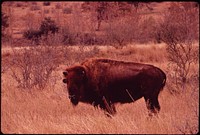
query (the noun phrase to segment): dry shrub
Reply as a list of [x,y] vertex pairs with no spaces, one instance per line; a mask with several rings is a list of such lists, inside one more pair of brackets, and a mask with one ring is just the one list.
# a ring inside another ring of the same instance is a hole
[[[23,34],[24,38],[32,41],[32,43],[37,45],[39,44],[41,40],[45,41],[48,45],[50,41],[51,45],[52,43],[52,41],[57,41],[56,42],[57,43],[61,43],[59,42],[60,40],[60,36],[61,35],[57,34],[59,30],[59,28],[55,22],[55,21],[50,18],[52,17],[47,17],[41,22],[39,30],[37,29],[29,29],[25,31],[24,32]],[[54,44],[55,42],[53,42]]]
[[133,42],[134,39],[137,39],[138,25],[138,24],[140,17],[136,14],[132,16],[134,17],[124,18],[118,18],[118,20],[114,20],[110,22],[109,27],[106,28],[106,34],[110,44],[114,45],[117,48],[121,48],[125,45],[129,43]]
[[10,67],[12,74],[11,74],[13,78],[17,81],[19,87],[24,88],[30,88],[28,89],[35,87],[40,89],[44,89],[51,76],[52,72],[57,68],[60,63],[59,56],[60,58],[60,52],[55,50],[57,49],[56,48],[51,46],[37,46],[39,47],[35,47],[23,48],[19,50],[13,49],[13,56],[10,61]]
[[54,33],[56,34],[50,33],[49,32],[46,36],[42,36],[41,39],[41,41],[43,45],[52,46],[57,46],[62,44],[63,42],[62,43],[63,37],[60,33]]
[[58,3],[55,5],[55,9],[62,9],[62,4],[60,3]]
[[[94,55],[97,56],[99,49],[105,50],[105,57],[114,58],[117,60],[133,61],[142,59],[147,62],[159,67],[165,71],[167,75],[171,74],[173,70],[167,71],[167,59],[164,55],[160,56],[158,63],[155,61],[150,61],[149,56],[157,58],[156,54],[166,54],[165,48],[160,48],[156,45],[151,47],[147,45],[138,45],[136,46],[130,46],[119,49],[107,46],[102,49],[98,46],[93,48],[85,46],[81,48],[77,46],[68,46],[64,47],[56,46],[56,48],[52,47],[50,48],[54,50],[55,55],[60,59],[62,68],[56,69],[52,72],[51,76],[47,82],[47,86],[42,91],[36,88],[32,88],[30,92],[25,91],[21,91],[21,88],[15,88],[18,84],[14,78],[10,75],[12,71],[5,72],[2,76],[2,92],[1,94],[2,98],[1,103],[2,107],[1,124],[2,133],[23,133],[29,134],[33,133],[42,134],[76,134],[74,133],[100,134],[106,133],[119,134],[194,134],[198,133],[199,113],[198,114],[199,106],[199,94],[198,81],[190,80],[186,87],[186,91],[177,95],[172,95],[168,92],[170,87],[164,87],[164,89],[159,96],[160,106],[161,104],[161,110],[157,117],[153,117],[152,119],[148,119],[146,106],[143,98],[134,103],[126,104],[116,104],[117,114],[111,119],[105,116],[104,112],[100,109],[96,109],[92,106],[87,104],[81,103],[76,107],[73,107],[67,97],[66,85],[62,84],[62,73],[63,69],[74,64],[74,62],[80,62],[85,58]],[[5,58],[3,66],[7,64],[7,60],[11,59],[15,56],[18,57],[17,53],[23,54],[24,51],[15,49],[16,55],[11,53],[9,54],[5,53],[2,57]],[[198,73],[198,65],[193,63],[191,66],[192,72]],[[170,81],[174,79],[167,77],[167,85],[172,85]],[[19,67],[13,65],[12,69],[19,71]],[[54,83],[54,79],[56,80],[55,87],[51,87],[52,83]],[[56,55],[61,52],[64,53],[62,56]],[[41,59],[45,60],[41,53]],[[129,49],[131,52],[130,56],[128,53]],[[30,58],[31,62],[34,58]],[[53,75],[57,75],[57,77],[53,77]],[[95,54],[95,50],[97,51],[96,55]],[[195,81],[192,84],[191,81]]]
[[62,28],[60,33],[61,33],[63,37],[62,41],[64,45],[74,45],[78,43],[80,41],[77,39],[77,35],[79,34],[73,33],[67,28]]
[[50,6],[51,4],[51,3],[47,1],[48,2],[43,2],[43,5],[46,6]]
[[22,7],[26,6],[24,2],[16,2],[15,5],[17,7]]
[[198,40],[197,35],[200,35],[199,34],[197,30],[199,27],[199,20],[198,9],[196,8],[190,8],[190,10],[184,8],[178,3],[173,3],[170,10],[168,14],[166,14],[160,28],[161,32],[161,37],[162,41],[166,43],[167,45],[168,58],[170,62],[171,68],[176,73],[175,75],[176,79],[175,84],[181,86],[184,90],[185,83],[188,82],[189,76],[188,76],[190,69],[192,63],[195,63],[198,58],[198,49],[195,45],[196,40]]
[[71,14],[72,12],[72,8],[66,7],[63,9],[63,14]]
[[30,8],[31,11],[40,10],[41,10],[41,6],[36,5],[32,5]]
[[42,19],[33,13],[29,13],[28,11],[28,13],[21,17],[25,24],[24,24],[27,30],[32,30],[30,29],[38,30],[40,26]]
[[155,30],[157,26],[156,20],[151,16],[149,17],[144,17],[144,18],[140,20],[139,25],[139,29],[140,29],[137,34],[138,34],[137,39],[138,42],[141,43],[147,43],[152,42],[156,40],[156,35]]
[[63,59],[63,63],[61,63],[67,65],[65,66],[70,66],[75,64],[80,63],[85,60],[85,59],[94,57],[99,55],[100,51],[98,47],[97,46],[87,47],[89,46],[85,46],[81,45],[83,46],[76,46],[62,47],[63,56],[62,61]]

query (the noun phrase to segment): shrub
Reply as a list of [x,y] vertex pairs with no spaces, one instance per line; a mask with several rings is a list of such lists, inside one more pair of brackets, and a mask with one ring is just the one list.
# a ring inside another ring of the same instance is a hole
[[31,11],[40,10],[41,10],[41,7],[37,5],[32,5],[30,8]]
[[23,2],[17,2],[16,5],[16,7],[20,7],[24,6]]
[[156,22],[154,18],[150,16],[151,17],[146,18],[142,20],[141,21],[139,24],[140,31],[139,29],[138,34],[139,35],[137,40],[139,41],[137,42],[143,43],[147,43],[153,41],[154,41],[155,37],[156,37],[154,33],[155,33],[155,30],[157,26],[156,27]]
[[62,38],[63,38],[61,34],[60,33],[56,33],[54,34],[50,33],[46,36],[42,36],[41,41],[42,39],[43,45],[51,46],[56,45],[61,45],[62,43]]
[[63,9],[63,14],[71,14],[72,12],[72,8],[66,7]]
[[34,88],[35,87],[40,89],[44,89],[46,85],[47,85],[53,71],[57,68],[60,63],[60,51],[56,48],[52,46],[40,46],[36,47],[20,49],[20,53],[19,50],[13,49],[13,56],[10,62],[11,66],[10,65],[11,73],[12,77],[17,81],[19,87],[26,89]]
[[83,33],[81,37],[81,44],[86,45],[94,45],[96,42],[96,35],[93,33]]
[[70,28],[62,28],[61,31],[62,36],[62,40],[63,44],[68,45],[73,45],[77,44],[78,40],[77,41],[77,37],[79,37],[79,33],[74,33],[76,32],[72,33],[69,29]]
[[55,6],[56,9],[61,9],[62,7],[61,3],[57,3]]
[[175,3],[171,4],[171,9],[168,14],[167,13],[160,27],[162,41],[166,43],[167,45],[168,58],[171,64],[172,69],[175,71],[176,81],[175,80],[176,84],[177,85],[181,86],[184,90],[185,83],[189,81],[188,80],[189,76],[188,75],[190,70],[191,64],[197,60],[198,54],[198,49],[196,49],[194,45],[196,38],[197,34],[198,36],[199,34],[197,30],[199,26],[198,27],[198,22],[199,18],[197,13],[198,13],[197,9],[186,10],[179,5],[181,4]]
[[40,32],[45,35],[49,34],[47,33],[49,32],[54,33],[52,34],[58,33],[59,28],[56,24],[54,20],[53,20],[49,17],[45,18],[41,23],[40,28]]
[[48,34],[53,34],[58,33],[59,27],[56,25],[54,20],[53,20],[49,17],[47,18],[45,18],[41,23],[39,30],[29,29],[31,30],[24,31],[23,36],[25,38],[32,41],[33,44],[39,44],[40,41],[42,36],[43,36],[43,41],[46,40],[47,40],[48,36]]
[[43,5],[46,6],[50,6],[52,4],[49,2],[43,2]]
[[106,28],[106,34],[109,42],[115,46],[115,47],[120,48],[127,44],[131,42],[136,38],[136,34],[138,30],[137,31],[137,26],[139,18],[137,15],[131,18],[126,19],[124,18],[120,18],[119,20],[111,22],[109,26],[109,27]]
[[23,33],[23,37],[27,39],[32,41],[32,44],[34,44],[38,45],[39,44],[39,40],[40,40],[42,35],[41,31],[35,30],[28,30]]

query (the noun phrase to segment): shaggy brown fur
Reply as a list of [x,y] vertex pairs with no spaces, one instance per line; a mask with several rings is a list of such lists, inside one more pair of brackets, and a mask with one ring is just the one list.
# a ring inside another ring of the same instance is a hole
[[67,84],[69,95],[69,97],[73,105],[77,105],[79,101],[91,104],[96,107],[98,106],[103,109],[107,111],[108,113],[113,114],[116,112],[114,105],[116,103],[129,103],[144,97],[146,104],[147,102],[147,107],[151,112],[156,113],[160,110],[160,106],[158,101],[158,97],[159,93],[165,85],[166,80],[166,76],[164,72],[160,69],[152,65],[137,63],[130,62],[118,61],[107,59],[89,59],[79,65],[68,68],[63,73],[66,78],[62,81]]

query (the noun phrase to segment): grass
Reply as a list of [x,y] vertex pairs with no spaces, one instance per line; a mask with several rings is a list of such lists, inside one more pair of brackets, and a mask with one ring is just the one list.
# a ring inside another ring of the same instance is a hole
[[[199,104],[199,94],[198,83],[194,83],[194,85],[187,84],[187,90],[177,95],[170,95],[169,90],[168,83],[159,96],[160,106],[161,104],[161,110],[158,117],[149,118],[144,100],[143,98],[131,104],[116,105],[117,113],[112,119],[105,116],[104,112],[101,110],[93,108],[91,105],[80,103],[77,107],[73,107],[69,101],[66,87],[62,82],[62,71],[67,66],[61,65],[55,72],[56,75],[44,90],[34,89],[21,89],[17,87],[17,83],[10,75],[9,69],[2,74],[1,83],[2,83],[1,100],[1,131],[4,133],[18,133],[29,134],[34,133],[59,134],[61,133],[65,134],[78,133],[99,133],[97,134],[109,133],[116,134],[120,133],[135,134],[195,134],[199,131],[198,126],[199,112],[198,114]],[[84,56],[85,58],[90,57],[98,57],[111,58],[120,60],[141,62],[153,64],[164,70],[169,77],[171,71],[167,72],[167,61],[166,57],[165,46],[152,45],[150,46],[141,45],[131,46],[132,45],[124,47],[120,50],[114,48],[110,49],[106,47],[100,49],[94,55],[79,55],[83,52],[75,51],[70,51],[69,57],[65,61],[66,64],[71,61],[81,61],[84,59],[75,59],[75,55]],[[194,64],[192,70],[196,72],[197,70],[198,64]],[[7,59],[11,58],[12,54],[2,56]],[[7,61],[3,61],[2,65],[4,66]],[[91,49],[88,53],[95,50]]]
[[[13,56],[12,52],[8,45],[6,49],[2,47],[2,59],[1,88],[1,131],[6,134],[14,133],[19,134],[30,134],[34,133],[38,134],[43,133],[49,134],[94,133],[102,134],[105,133],[121,134],[125,133],[130,134],[195,134],[199,132],[199,92],[198,81],[199,63],[191,64],[191,73],[197,76],[192,79],[187,83],[185,91],[179,88],[177,88],[172,84],[173,80],[172,75],[174,71],[168,68],[168,63],[166,50],[164,44],[149,45],[132,45],[124,46],[121,50],[110,46],[96,46],[96,48],[88,47],[83,47],[83,48],[75,46],[60,48],[65,53],[58,58],[63,61],[55,71],[55,75],[53,76],[45,89],[41,90],[37,89],[23,89],[19,88],[17,82],[11,77],[11,73],[9,63]],[[151,119],[148,116],[146,105],[143,98],[131,104],[116,105],[117,113],[112,119],[105,116],[104,111],[94,108],[90,105],[81,103],[76,107],[74,108],[69,101],[66,86],[62,82],[62,72],[66,67],[76,63],[80,63],[85,59],[91,57],[111,58],[116,60],[131,61],[152,64],[161,68],[167,75],[167,83],[164,89],[159,96],[159,101],[161,106],[161,110],[158,116]],[[32,24],[39,24],[40,20],[42,20],[42,9],[49,10],[49,15],[50,15],[60,18],[59,21],[60,25],[65,25],[73,20],[73,14],[64,14],[60,12],[67,8],[70,9],[67,13],[74,11],[73,5],[78,3],[70,2],[64,4],[56,7],[60,9],[58,12],[52,12],[56,4],[63,4],[53,2],[50,6],[46,7],[43,6],[43,2],[38,2],[34,4],[32,3],[23,6],[19,4],[17,8],[12,7],[12,14],[13,24],[12,28],[19,29],[26,29],[27,23],[31,24],[31,27],[36,28],[40,27]],[[155,3],[153,12],[142,11],[138,12],[145,17],[149,15],[156,17],[163,13],[168,11],[168,8],[171,2],[164,2],[162,3]],[[10,6],[2,5],[2,11],[8,13]],[[178,90],[180,94],[170,94],[171,87]],[[90,15],[84,12],[83,17],[78,20],[80,20],[85,18]],[[16,52],[22,52],[20,46]],[[102,23],[102,29],[107,25]],[[32,18],[27,20],[28,15]],[[36,23],[31,23],[28,20],[35,22]],[[87,23],[89,29],[90,23]]]

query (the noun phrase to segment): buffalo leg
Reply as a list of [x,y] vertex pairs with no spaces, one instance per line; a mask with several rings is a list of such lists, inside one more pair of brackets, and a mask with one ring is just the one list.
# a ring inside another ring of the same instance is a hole
[[152,97],[147,97],[149,96],[143,98],[145,98],[145,103],[146,101],[147,109],[151,112],[149,113],[154,113],[155,114],[159,112],[160,110],[160,106],[158,100],[158,96]]

